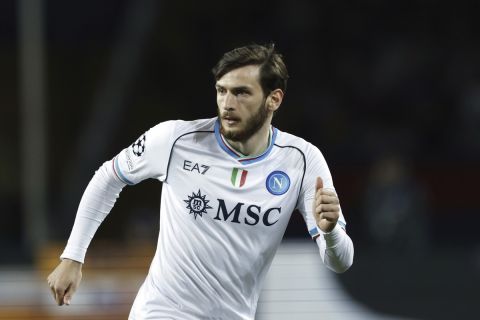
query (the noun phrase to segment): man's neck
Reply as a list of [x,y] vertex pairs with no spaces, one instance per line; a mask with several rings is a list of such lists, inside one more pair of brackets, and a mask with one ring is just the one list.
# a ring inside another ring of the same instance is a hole
[[232,141],[224,137],[225,141],[233,148],[242,155],[247,156],[252,156],[262,154],[268,147],[270,143],[270,123],[265,123],[265,125],[246,141]]

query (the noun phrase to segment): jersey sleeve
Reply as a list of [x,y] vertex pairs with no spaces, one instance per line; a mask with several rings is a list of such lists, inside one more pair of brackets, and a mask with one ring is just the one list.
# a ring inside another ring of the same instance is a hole
[[113,160],[105,162],[94,175],[82,196],[75,220],[67,245],[61,257],[71,259],[83,263],[88,247],[98,228],[113,207],[121,191],[126,184],[132,185],[148,178],[156,178],[162,181],[165,177],[175,128],[175,121],[168,121],[159,124],[146,132],[132,144],[120,152]]
[[152,178],[164,181],[166,176],[170,152],[173,144],[173,140],[175,129],[175,121],[167,121],[161,123],[150,129],[139,137],[136,141],[122,151],[114,158],[112,163],[115,174],[119,180],[128,185],[134,185],[148,178]]
[[320,255],[326,267],[337,273],[342,273],[349,269],[353,262],[354,250],[352,241],[345,231],[346,223],[340,207],[340,215],[337,224],[331,232],[325,233],[317,227],[313,213],[313,209],[312,205],[314,200],[315,192],[316,177],[322,177],[324,188],[329,189],[335,192],[331,174],[324,157],[317,148],[309,144],[305,155],[306,159],[306,169],[303,183],[297,207],[302,214],[307,225],[310,234],[317,244],[319,248]]
[[[324,188],[329,189],[335,192],[332,177],[326,161],[324,157],[318,148],[309,143],[308,144],[305,153],[306,166],[304,178],[297,204],[297,208],[302,215],[306,223],[309,233],[312,238],[315,238],[321,234],[317,228],[315,219],[313,215],[312,208],[315,192],[316,177],[322,177]],[[346,226],[346,223],[340,207],[340,215],[338,223],[344,230]]]

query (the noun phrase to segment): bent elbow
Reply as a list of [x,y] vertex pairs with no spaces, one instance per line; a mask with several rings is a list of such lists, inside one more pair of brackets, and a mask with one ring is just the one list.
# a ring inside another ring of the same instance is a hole
[[330,268],[331,270],[338,274],[341,274],[345,272],[351,267],[353,263],[353,259],[352,259],[345,264],[341,264]]
[[338,274],[340,274],[346,272],[353,264],[353,258],[354,256],[353,251],[353,247],[351,251],[349,250],[346,254],[336,258],[330,259],[329,263],[328,264],[328,268]]

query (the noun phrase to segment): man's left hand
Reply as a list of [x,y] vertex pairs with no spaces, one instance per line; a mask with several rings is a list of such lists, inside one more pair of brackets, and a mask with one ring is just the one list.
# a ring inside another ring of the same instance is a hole
[[333,191],[323,188],[323,180],[319,177],[317,177],[316,182],[315,195],[315,199],[313,205],[313,211],[316,221],[318,227],[324,232],[331,232],[337,223],[339,218],[340,212],[339,200],[337,196]]

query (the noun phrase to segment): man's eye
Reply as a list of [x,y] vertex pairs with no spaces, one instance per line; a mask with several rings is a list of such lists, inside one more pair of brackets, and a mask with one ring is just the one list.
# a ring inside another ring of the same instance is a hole
[[246,90],[239,90],[235,93],[238,95],[247,95],[250,93]]

